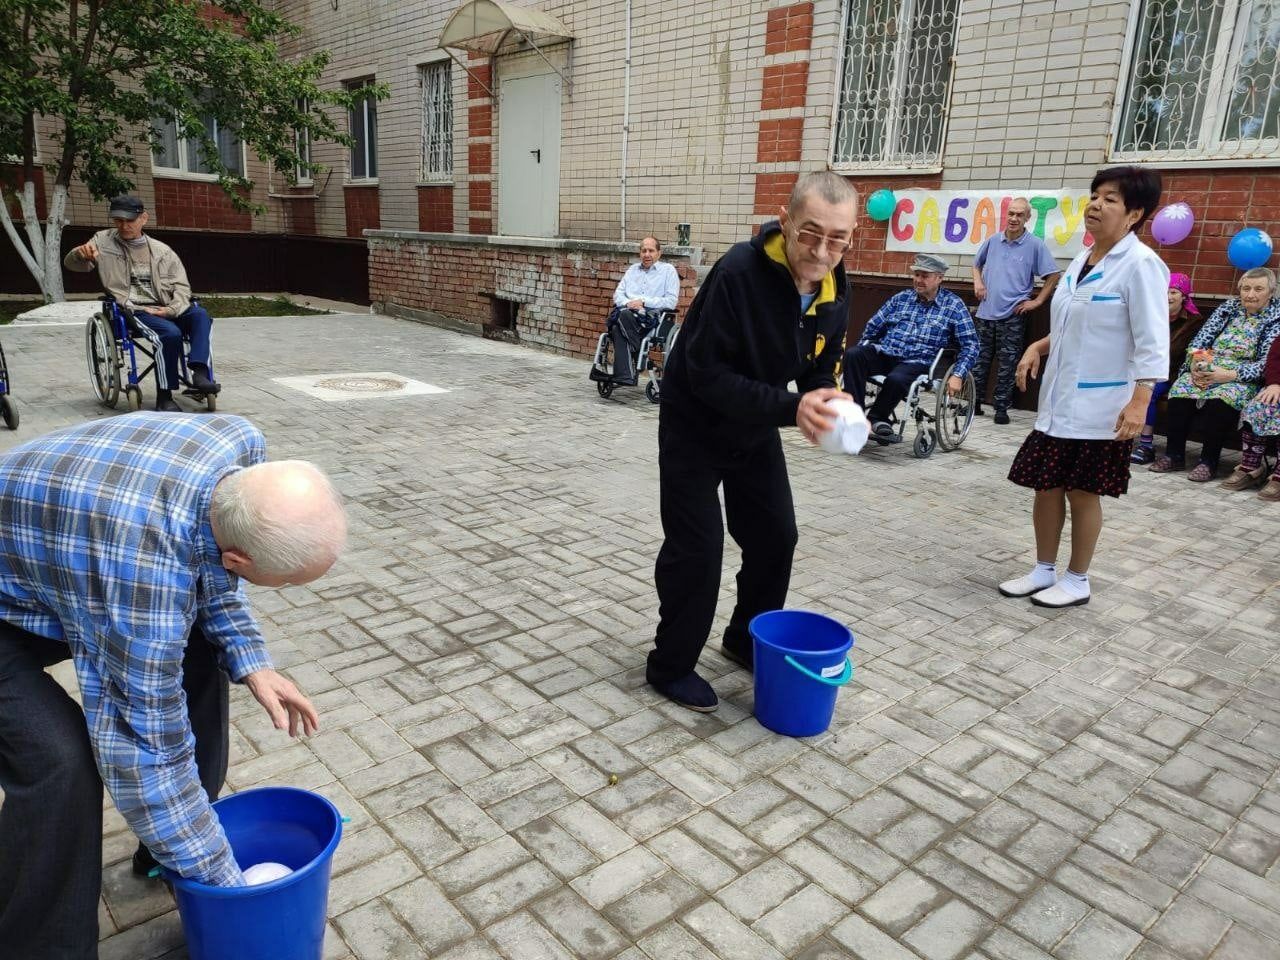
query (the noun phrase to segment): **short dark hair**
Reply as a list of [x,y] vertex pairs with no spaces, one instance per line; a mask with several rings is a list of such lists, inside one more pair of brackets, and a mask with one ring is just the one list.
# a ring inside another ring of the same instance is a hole
[[1158,207],[1162,192],[1162,177],[1157,171],[1130,165],[1123,165],[1098,170],[1090,184],[1090,192],[1094,194],[1103,184],[1114,183],[1121,194],[1127,212],[1142,208],[1143,214],[1131,228],[1131,232],[1137,232]]
[[828,203],[835,205],[852,201],[856,208],[858,197],[857,191],[847,178],[831,171],[821,170],[804,174],[797,180],[788,200],[787,211],[789,216],[795,216],[807,196],[815,193]]

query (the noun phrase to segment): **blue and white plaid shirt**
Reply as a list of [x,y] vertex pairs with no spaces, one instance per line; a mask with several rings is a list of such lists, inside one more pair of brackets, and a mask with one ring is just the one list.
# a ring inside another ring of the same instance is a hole
[[89,735],[105,785],[124,819],[160,862],[184,876],[211,884],[236,885],[244,881],[198,777],[182,682],[182,660],[189,631],[197,620],[234,680],[272,665],[238,579],[223,568],[210,524],[209,509],[213,486],[228,473],[265,460],[265,439],[248,421],[238,417],[139,413],[89,422],[41,437],[0,456],[0,618],[28,632],[68,643],[78,678]]
[[859,343],[873,345],[878,351],[901,361],[931,364],[939,351],[957,341],[960,349],[954,373],[961,378],[972,368],[979,354],[979,341],[971,315],[959,295],[940,287],[934,301],[924,301],[913,289],[900,292],[889,298],[866,325]]

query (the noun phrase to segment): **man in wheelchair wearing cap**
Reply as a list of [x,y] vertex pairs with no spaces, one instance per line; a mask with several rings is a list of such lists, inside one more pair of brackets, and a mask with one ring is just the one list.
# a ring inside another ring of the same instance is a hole
[[[919,253],[911,266],[913,288],[891,296],[868,322],[859,342],[845,353],[843,364],[844,388],[865,410],[871,425],[872,438],[884,444],[898,440],[890,421],[893,411],[908,394],[917,377],[929,371],[940,350],[954,342],[959,344],[959,354],[945,389],[954,396],[963,389],[964,377],[978,358],[980,344],[972,317],[960,296],[940,286],[949,264],[938,257]],[[871,408],[866,410],[866,383],[874,376],[884,377]]]
[[71,250],[64,259],[64,267],[78,273],[97,269],[105,292],[134,314],[151,341],[163,351],[163,362],[156,362],[157,411],[181,412],[173,397],[173,390],[180,386],[179,367],[184,338],[189,344],[187,359],[191,387],[203,394],[217,394],[221,386],[210,377],[210,339],[212,320],[203,307],[192,301],[190,285],[182,261],[169,246],[142,233],[149,217],[140,199],[122,195],[110,201],[109,216],[115,227],[97,232],[88,242]]

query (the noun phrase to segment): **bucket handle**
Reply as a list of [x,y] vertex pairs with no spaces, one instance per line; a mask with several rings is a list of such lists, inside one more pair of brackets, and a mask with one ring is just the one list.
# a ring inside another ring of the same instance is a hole
[[844,660],[844,669],[838,678],[828,678],[812,671],[797,661],[791,655],[785,655],[784,659],[791,666],[811,679],[830,686],[840,687],[850,682],[852,678],[853,667],[847,656]]

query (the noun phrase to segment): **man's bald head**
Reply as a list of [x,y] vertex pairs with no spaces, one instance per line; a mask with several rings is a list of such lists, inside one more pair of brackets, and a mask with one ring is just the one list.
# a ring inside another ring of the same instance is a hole
[[347,521],[340,495],[320,469],[306,461],[288,460],[258,464],[228,475],[216,486],[211,503],[211,518],[215,536],[226,567],[253,582],[268,585],[309,582],[326,572],[346,545]]

